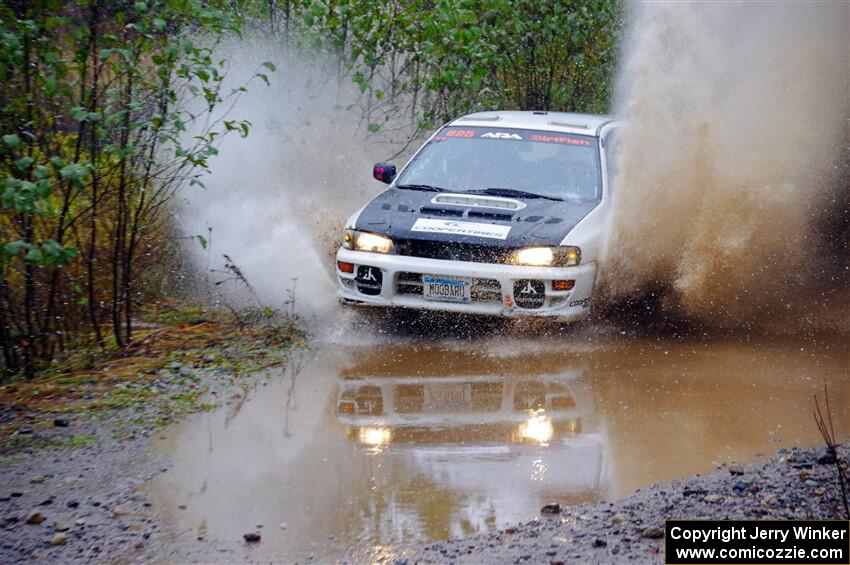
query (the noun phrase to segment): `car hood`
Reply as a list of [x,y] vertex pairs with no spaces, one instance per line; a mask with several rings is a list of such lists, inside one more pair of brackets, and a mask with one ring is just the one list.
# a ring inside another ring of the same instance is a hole
[[[356,221],[355,229],[387,235],[395,240],[421,240],[469,243],[511,248],[533,245],[558,245],[569,232],[591,211],[598,205],[599,201],[582,202],[556,201],[540,198],[509,198],[457,193],[443,193],[391,188],[374,198],[361,212]],[[423,231],[423,229],[444,229],[450,233],[435,231]]]

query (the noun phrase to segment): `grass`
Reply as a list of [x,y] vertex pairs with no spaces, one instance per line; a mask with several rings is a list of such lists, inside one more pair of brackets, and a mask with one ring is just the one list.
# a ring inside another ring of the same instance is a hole
[[[133,343],[123,349],[112,347],[101,349],[81,348],[70,352],[32,380],[12,382],[0,387],[0,406],[17,410],[7,412],[13,417],[0,425],[0,451],[38,446],[39,441],[31,435],[11,435],[22,428],[37,430],[52,427],[53,414],[59,413],[81,417],[104,417],[121,410],[153,412],[156,425],[165,424],[188,412],[213,409],[215,405],[205,400],[206,387],[194,373],[201,371],[217,372],[232,379],[264,369],[285,364],[286,354],[291,348],[303,346],[303,336],[292,321],[271,311],[251,312],[249,316],[175,302],[161,304],[144,313]],[[97,438],[83,435],[66,437],[63,445],[54,445],[52,440],[45,442],[51,447],[77,447],[91,444]],[[148,417],[134,422],[137,427],[149,422]],[[123,422],[123,428],[134,423],[132,418]]]

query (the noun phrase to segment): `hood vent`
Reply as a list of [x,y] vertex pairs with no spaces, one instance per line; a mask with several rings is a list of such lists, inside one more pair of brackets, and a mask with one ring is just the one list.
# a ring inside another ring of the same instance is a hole
[[445,194],[441,194],[434,197],[431,201],[433,204],[454,205],[475,208],[491,208],[509,211],[517,211],[526,207],[526,203],[513,199],[500,197],[483,195]]
[[479,218],[493,220],[498,220],[509,221],[513,218],[512,214],[507,213],[491,212],[487,212],[474,210],[470,210],[467,214],[467,217],[472,218]]
[[423,207],[420,209],[420,213],[440,216],[444,216],[463,217],[463,210],[459,209],[451,209],[432,207]]

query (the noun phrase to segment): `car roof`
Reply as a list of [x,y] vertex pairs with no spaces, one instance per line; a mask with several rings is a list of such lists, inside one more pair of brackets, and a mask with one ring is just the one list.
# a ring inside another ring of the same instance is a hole
[[615,117],[607,115],[538,111],[486,111],[466,115],[452,121],[447,125],[528,129],[587,135],[598,135],[601,127],[610,122],[616,121]]

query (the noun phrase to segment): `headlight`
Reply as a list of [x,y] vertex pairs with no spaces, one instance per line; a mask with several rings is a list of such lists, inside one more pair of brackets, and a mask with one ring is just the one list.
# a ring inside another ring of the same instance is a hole
[[389,238],[376,234],[349,229],[345,229],[342,244],[345,249],[388,254],[393,252],[393,241]]
[[519,265],[538,266],[574,266],[580,264],[581,253],[579,247],[531,247],[518,250],[512,255],[512,263]]

